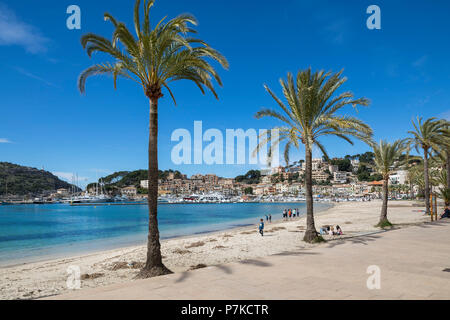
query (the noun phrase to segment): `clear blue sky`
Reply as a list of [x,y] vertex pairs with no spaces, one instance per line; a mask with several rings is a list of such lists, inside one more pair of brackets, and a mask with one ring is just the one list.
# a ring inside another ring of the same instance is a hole
[[[348,80],[343,89],[353,91],[357,97],[366,96],[372,101],[370,108],[360,110],[358,116],[373,127],[376,139],[405,137],[413,117],[450,117],[450,50],[448,17],[450,6],[448,1],[284,1],[157,0],[153,13],[153,21],[187,12],[191,13],[199,19],[198,35],[224,54],[230,62],[230,71],[219,70],[225,86],[218,89],[219,102],[210,94],[203,96],[192,83],[178,83],[173,88],[178,104],[175,108],[167,95],[161,100],[159,119],[160,128],[159,161],[161,169],[177,169],[188,174],[212,172],[222,176],[233,177],[257,166],[227,165],[192,165],[176,166],[171,162],[170,152],[175,143],[170,141],[172,130],[179,128],[192,129],[194,120],[202,120],[205,129],[210,128],[269,128],[278,123],[271,120],[256,120],[252,115],[262,107],[275,107],[275,103],[263,89],[264,82],[281,96],[278,80],[289,72],[309,67],[337,71],[343,68]],[[105,60],[103,56],[97,56],[91,61],[82,49],[79,40],[82,33],[93,32],[110,37],[112,30],[111,25],[103,21],[103,14],[106,10],[132,28],[132,9],[134,1],[84,1],[0,1],[0,111],[0,160],[46,169],[67,178],[74,172],[87,181],[118,170],[132,170],[147,167],[148,103],[140,87],[129,81],[121,80],[115,92],[111,78],[91,78],[87,84],[87,94],[82,96],[76,89],[77,75],[92,63]],[[352,146],[337,139],[331,138],[325,141],[330,155],[335,156],[365,152],[369,148],[360,142]],[[366,25],[366,7],[375,3],[381,7],[381,30],[367,30]],[[66,8],[73,3],[81,7],[81,30],[67,30],[66,25]],[[303,152],[295,152],[290,156],[293,160],[303,157]]]

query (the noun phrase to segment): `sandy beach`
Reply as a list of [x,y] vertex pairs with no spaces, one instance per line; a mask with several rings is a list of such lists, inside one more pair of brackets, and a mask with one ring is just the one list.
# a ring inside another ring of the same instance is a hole
[[[145,259],[146,247],[142,245],[65,258],[0,268],[0,299],[31,299],[62,294],[72,291],[67,288],[66,281],[68,276],[67,269],[71,266],[78,266],[81,271],[81,288],[95,287],[132,281]],[[164,262],[173,272],[181,272],[195,268],[267,256],[286,251],[322,245],[311,245],[302,241],[306,217],[301,217],[287,221],[276,221],[266,225],[264,238],[258,234],[255,220],[255,226],[235,229],[207,234],[171,239],[162,241],[162,251]],[[373,226],[378,222],[381,206],[381,201],[351,202],[339,203],[330,209],[316,214],[316,228],[326,224],[334,225],[339,224],[345,234],[339,238],[351,237],[359,234],[380,230]],[[424,216],[422,208],[415,206],[409,201],[392,201],[389,206],[388,216],[396,228],[403,228],[429,221],[429,216]]]

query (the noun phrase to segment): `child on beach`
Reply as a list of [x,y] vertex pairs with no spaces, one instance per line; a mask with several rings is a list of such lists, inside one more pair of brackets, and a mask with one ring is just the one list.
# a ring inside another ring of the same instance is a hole
[[263,236],[264,222],[264,220],[262,219],[260,219],[259,230],[259,234],[260,232],[261,236]]

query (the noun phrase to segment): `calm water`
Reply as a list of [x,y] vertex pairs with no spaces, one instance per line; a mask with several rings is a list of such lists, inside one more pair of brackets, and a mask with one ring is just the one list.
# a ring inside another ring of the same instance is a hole
[[[56,205],[16,205],[0,206],[0,265],[6,265],[43,259],[60,257],[68,255],[115,248],[145,243],[146,239],[148,219],[147,205],[119,206],[86,206],[72,207],[66,204]],[[235,204],[163,204],[158,206],[158,213],[161,238],[165,238],[209,232],[258,223],[259,218],[270,213],[273,220],[281,218],[281,213],[284,208],[298,208],[301,213],[305,213],[305,203],[237,203]],[[328,204],[315,203],[315,209],[320,210],[328,208]]]

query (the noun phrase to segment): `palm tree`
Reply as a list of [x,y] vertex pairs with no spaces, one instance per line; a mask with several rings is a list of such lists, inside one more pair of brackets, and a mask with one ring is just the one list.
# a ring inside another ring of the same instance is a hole
[[439,152],[441,144],[442,138],[446,131],[446,122],[434,118],[430,118],[423,122],[421,117],[417,117],[417,125],[413,120],[412,123],[415,130],[407,132],[413,136],[409,140],[414,146],[418,153],[421,148],[423,152],[424,178],[424,188],[425,198],[426,214],[430,214],[430,194],[429,171],[429,155],[433,152]]
[[223,85],[216,71],[207,60],[208,58],[216,61],[224,67],[228,69],[228,62],[221,54],[203,41],[189,36],[194,30],[189,25],[196,25],[196,21],[193,16],[185,14],[180,15],[166,22],[164,17],[153,29],[150,23],[150,8],[154,5],[154,0],[143,0],[144,20],[141,24],[140,15],[141,0],[136,0],[134,10],[134,22],[135,36],[128,30],[124,23],[119,22],[108,13],[104,13],[104,18],[112,23],[114,30],[111,40],[89,32],[81,38],[81,43],[90,58],[94,52],[103,52],[110,56],[112,61],[94,65],[81,72],[78,81],[79,92],[84,93],[86,80],[89,76],[98,75],[112,75],[116,89],[116,78],[120,77],[134,81],[141,86],[150,103],[148,158],[148,176],[149,184],[148,191],[149,225],[147,257],[145,265],[138,277],[148,277],[171,273],[163,264],[161,256],[157,215],[158,175],[157,141],[158,131],[158,101],[163,96],[162,89],[166,89],[176,105],[175,97],[168,86],[174,81],[185,79],[194,82],[203,94],[207,88],[217,97],[211,79],[215,79],[219,85]]
[[312,146],[317,146],[328,160],[325,148],[318,138],[332,135],[336,136],[352,144],[351,136],[366,141],[371,140],[372,132],[370,127],[357,118],[346,115],[338,115],[337,111],[348,105],[360,105],[367,106],[370,102],[365,98],[354,99],[352,92],[345,92],[335,96],[335,92],[346,82],[347,78],[341,76],[343,71],[335,73],[320,71],[312,73],[310,68],[303,71],[299,71],[295,81],[292,74],[288,73],[286,81],[281,78],[280,82],[287,105],[285,104],[265,85],[266,90],[282,109],[283,113],[270,109],[263,109],[254,116],[259,119],[266,116],[275,118],[283,122],[283,126],[275,128],[279,130],[279,138],[274,138],[270,136],[261,140],[254,152],[258,152],[261,146],[271,142],[269,149],[269,156],[272,155],[272,148],[285,140],[284,157],[287,163],[289,162],[289,151],[292,146],[298,149],[302,143],[305,148],[306,171],[305,175],[307,214],[307,229],[303,240],[309,242],[317,241],[318,237],[314,222],[312,191]]
[[373,151],[375,156],[374,159],[374,169],[383,176],[383,201],[379,223],[376,225],[380,227],[390,226],[392,225],[387,218],[387,213],[389,190],[389,178],[392,173],[403,165],[405,163],[399,160],[402,155],[407,149],[407,140],[397,140],[391,143],[382,140],[377,144],[372,144]]
[[439,186],[440,186],[438,190],[441,197],[445,202],[445,206],[448,206],[450,203],[450,188],[448,188],[446,184],[448,180],[448,174],[446,170],[439,170],[436,175],[435,180],[435,184]]

